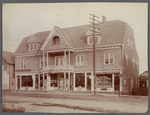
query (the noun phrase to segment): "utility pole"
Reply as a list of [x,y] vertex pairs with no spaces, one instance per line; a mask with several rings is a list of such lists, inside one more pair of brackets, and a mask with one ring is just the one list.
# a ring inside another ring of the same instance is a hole
[[[96,26],[100,26],[98,24],[96,24],[101,22],[97,20],[94,18],[98,18],[101,19],[98,17],[94,15],[96,14],[89,14],[93,17],[89,19],[92,19],[92,22],[89,22],[93,25],[91,26],[89,26],[93,29],[89,31],[92,31],[93,35],[90,36],[93,36],[93,68],[94,82],[94,95],[97,95],[97,77],[95,73],[95,35],[103,35],[99,32],[95,30],[98,29],[99,31],[100,28]],[[97,23],[94,22],[96,21]]]

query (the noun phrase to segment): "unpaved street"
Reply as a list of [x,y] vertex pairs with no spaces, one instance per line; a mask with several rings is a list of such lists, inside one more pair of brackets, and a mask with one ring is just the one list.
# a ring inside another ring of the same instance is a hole
[[[70,94],[71,99],[67,94],[63,96],[62,94],[60,98],[59,99],[59,95],[55,96],[57,94],[38,94],[35,96],[36,95],[25,93],[27,94],[21,94],[21,92],[18,96],[18,94],[3,94],[2,100],[3,98],[3,103],[15,103],[23,107],[25,107],[28,112],[45,112],[49,113],[51,112],[56,113],[54,112],[61,113],[79,113],[98,112],[96,111],[91,111],[75,109],[65,107],[67,105],[74,107],[72,106],[77,106],[85,108],[97,108],[107,110],[119,111],[125,113],[145,113],[148,109],[148,98],[146,97],[129,97],[103,96],[98,96],[94,98],[94,96],[78,95],[74,95],[74,97]],[[63,106],[50,106],[47,104],[51,104],[64,105],[64,108]],[[82,98],[85,97],[85,99]],[[77,97],[79,98],[74,98]]]

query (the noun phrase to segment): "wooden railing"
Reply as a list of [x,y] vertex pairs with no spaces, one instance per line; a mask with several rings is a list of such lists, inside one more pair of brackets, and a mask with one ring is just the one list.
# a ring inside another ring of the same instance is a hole
[[45,66],[44,69],[45,70],[58,69],[72,69],[70,70],[74,69],[74,65],[70,65],[70,68],[69,65],[47,65],[49,66]]

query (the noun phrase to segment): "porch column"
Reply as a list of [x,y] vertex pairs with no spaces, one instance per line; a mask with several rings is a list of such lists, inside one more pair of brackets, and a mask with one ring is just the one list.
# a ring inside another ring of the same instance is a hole
[[20,77],[20,90],[22,85],[21,84],[22,79],[21,78],[23,76],[20,76]]
[[49,79],[49,87],[51,87],[51,75],[48,76],[50,76]]
[[112,74],[112,86],[114,92],[114,74]]
[[45,66],[44,60],[45,56],[44,58],[44,51],[43,54],[43,71]]
[[87,72],[85,72],[85,91],[87,91]]
[[70,49],[69,51],[69,70],[70,68]]
[[43,91],[44,89],[44,72],[45,62],[44,51],[43,54],[43,81],[42,79],[43,85]]
[[43,81],[42,79],[43,85],[43,91],[44,89],[44,71],[43,74]]
[[64,50],[64,54],[65,60],[65,67],[67,67],[66,56],[66,50]]
[[70,72],[68,72],[68,89],[70,92]]
[[94,91],[94,76],[92,71],[91,73],[91,77],[92,75],[91,80],[91,91]]
[[33,84],[33,90],[35,90],[35,74],[32,74]]
[[47,53],[47,67],[48,65],[48,51]]
[[60,74],[57,74],[57,87],[59,90],[59,85],[60,85],[59,83],[60,79],[59,81],[60,76],[59,78]]
[[64,89],[66,89],[66,72],[64,72]]
[[75,71],[73,74],[73,91],[75,91]]
[[18,80],[17,75],[15,75],[16,83],[15,82],[16,86],[16,91],[17,89],[17,84],[18,86],[17,78]]

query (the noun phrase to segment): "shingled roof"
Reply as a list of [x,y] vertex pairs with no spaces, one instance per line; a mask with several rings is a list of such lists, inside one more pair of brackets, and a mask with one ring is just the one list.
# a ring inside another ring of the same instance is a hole
[[[127,23],[124,22],[119,20],[113,20],[115,21],[111,21],[101,22],[100,25],[101,30],[100,30],[103,35],[103,36],[102,40],[100,44],[97,44],[102,46],[105,45],[122,44],[123,44],[125,32],[126,31]],[[56,27],[61,33],[64,37],[67,42],[71,47],[78,48],[88,47],[92,47],[92,46],[87,44],[87,38],[86,33],[89,29],[90,24],[87,25],[78,26],[74,27],[62,28]],[[16,51],[15,54],[22,53],[29,53],[28,47],[27,43],[29,39],[32,35],[23,39]],[[35,35],[39,40],[40,38],[41,44],[43,44],[51,32],[52,31],[47,31],[45,32],[40,32],[35,34]],[[41,52],[40,49],[36,51],[39,52]],[[42,45],[41,46],[42,48]]]
[[3,52],[3,59],[9,64],[15,64],[14,55],[12,52],[4,51]]

